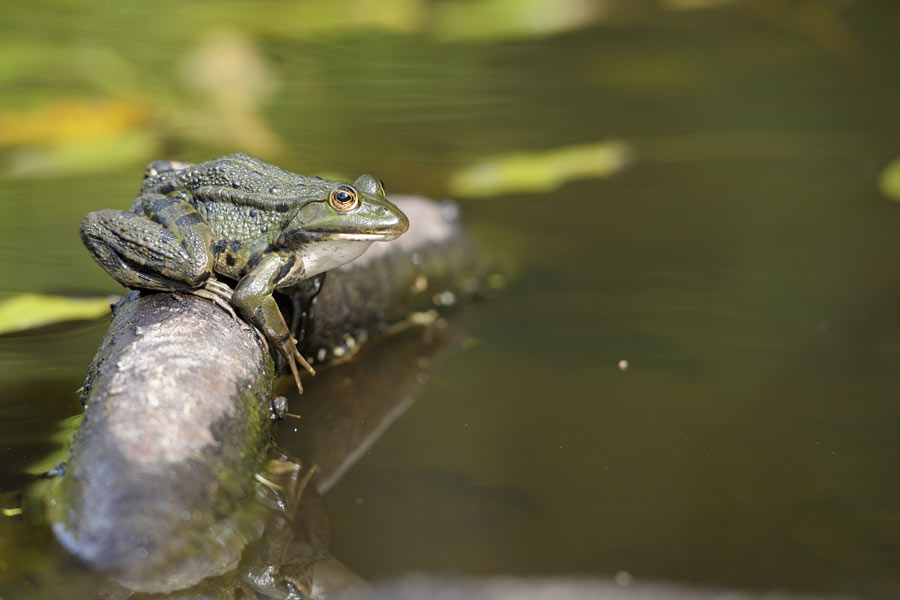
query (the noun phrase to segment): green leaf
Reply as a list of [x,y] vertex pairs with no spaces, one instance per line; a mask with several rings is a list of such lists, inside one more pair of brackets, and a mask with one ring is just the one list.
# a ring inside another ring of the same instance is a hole
[[900,156],[889,163],[882,171],[879,178],[879,188],[882,194],[889,199],[896,201],[900,201]]
[[0,334],[18,332],[59,322],[95,319],[110,312],[110,304],[119,298],[113,296],[80,298],[28,293],[11,297],[0,302]]
[[127,132],[111,138],[93,140],[76,143],[62,143],[43,146],[31,146],[11,152],[8,160],[7,171],[10,175],[20,177],[36,177],[77,175],[106,172],[125,166],[143,163],[156,154],[158,145],[155,136],[141,132]]
[[606,141],[597,143],[559,148],[533,153],[515,153],[497,156],[462,169],[452,176],[449,184],[451,192],[458,196],[486,196],[514,192],[524,192],[541,193],[551,191],[572,180],[608,177],[624,168],[630,160],[630,148],[622,141]]

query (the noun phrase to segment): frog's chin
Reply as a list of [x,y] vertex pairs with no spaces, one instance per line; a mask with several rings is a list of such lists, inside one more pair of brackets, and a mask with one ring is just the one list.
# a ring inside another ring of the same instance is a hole
[[362,237],[362,233],[344,236],[329,236],[327,240],[318,240],[302,249],[302,267],[298,263],[297,267],[302,268],[302,277],[307,278],[350,262],[361,256],[374,241],[386,239],[382,236],[370,236]]

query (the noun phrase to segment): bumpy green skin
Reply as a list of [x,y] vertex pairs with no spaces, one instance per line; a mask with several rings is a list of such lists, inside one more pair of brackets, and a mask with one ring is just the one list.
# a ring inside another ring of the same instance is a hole
[[[284,355],[300,386],[295,361],[305,365],[272,294],[275,289],[290,286],[358,257],[373,241],[393,239],[408,229],[407,217],[384,197],[383,185],[371,175],[363,175],[351,184],[295,174],[242,154],[235,154],[194,165],[161,160],[148,165],[143,186],[130,211],[102,210],[87,214],[81,225],[81,238],[96,261],[119,283],[133,289],[192,291],[221,303],[229,302],[247,320],[257,327]],[[330,201],[337,190],[346,190],[359,200],[353,210],[340,211]],[[216,274],[237,282],[234,291],[216,281]]]

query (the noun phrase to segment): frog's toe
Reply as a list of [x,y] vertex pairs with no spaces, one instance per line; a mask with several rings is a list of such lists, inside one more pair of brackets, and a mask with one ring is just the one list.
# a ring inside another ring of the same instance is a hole
[[190,290],[191,293],[202,298],[210,300],[225,310],[237,321],[240,321],[232,306],[218,294],[209,290],[210,289],[204,287],[198,289]]
[[307,371],[312,375],[316,374],[312,367],[302,355],[297,348],[296,342],[292,337],[287,337],[285,341],[278,345],[279,349],[287,362],[298,388],[299,393],[303,394],[303,388],[297,365],[299,363]]
[[256,327],[252,325],[250,325],[260,341],[264,349],[264,352],[267,353],[269,352],[269,344],[267,339],[263,333]]
[[234,293],[230,286],[214,278],[210,278],[204,283],[204,288],[213,293],[219,296],[225,301],[230,303]]
[[303,394],[303,388],[302,384],[297,367],[296,362],[292,355],[287,361],[298,389],[299,394]]
[[317,375],[314,369],[306,359],[299,351],[297,347],[297,343],[296,339],[292,339],[293,343],[293,352],[297,360],[303,368],[313,376]]
[[193,294],[210,300],[225,310],[236,320],[240,320],[231,304],[233,293],[232,289],[226,284],[215,279],[211,278],[207,280],[202,288],[190,290]]

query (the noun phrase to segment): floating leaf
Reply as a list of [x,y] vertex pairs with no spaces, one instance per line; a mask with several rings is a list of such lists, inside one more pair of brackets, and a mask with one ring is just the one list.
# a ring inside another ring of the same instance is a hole
[[112,99],[89,100],[78,98],[69,98],[64,100],[49,102],[33,108],[12,110],[0,112],[0,147],[10,147],[4,162],[5,172],[17,176],[35,176],[79,174],[109,171],[124,165],[140,164],[156,153],[158,143],[155,134],[146,130],[150,112],[142,102]]
[[620,141],[607,141],[592,144],[564,147],[536,153],[516,153],[498,156],[465,168],[453,175],[450,182],[451,192],[458,196],[485,196],[513,192],[548,192],[572,180],[607,177],[619,171],[629,163],[631,151],[627,145]]
[[132,166],[147,162],[147,157],[156,155],[158,141],[153,134],[141,132],[131,132],[109,139],[99,139],[78,143],[69,143],[19,149],[10,153],[6,167],[9,174],[20,177],[79,175],[90,173],[102,173],[125,166]]
[[9,111],[0,113],[0,145],[12,145],[46,143],[83,142],[87,140],[114,138],[126,132],[142,128],[148,118],[148,110],[140,103],[118,100],[106,100],[90,101],[82,99],[70,99],[62,101],[55,101],[35,108]]
[[0,334],[18,332],[59,322],[94,319],[109,313],[111,303],[117,300],[115,296],[80,298],[28,293],[15,296],[0,302]]
[[734,4],[736,0],[662,0],[662,4],[664,8],[677,11],[684,11],[717,8],[729,4]]
[[543,37],[586,27],[601,19],[607,14],[610,4],[609,0],[482,0],[478,2],[442,2],[431,5],[433,12],[433,30],[435,35],[443,39],[460,40],[493,40]]
[[888,164],[882,171],[879,178],[879,189],[884,196],[895,201],[900,201],[900,156]]

